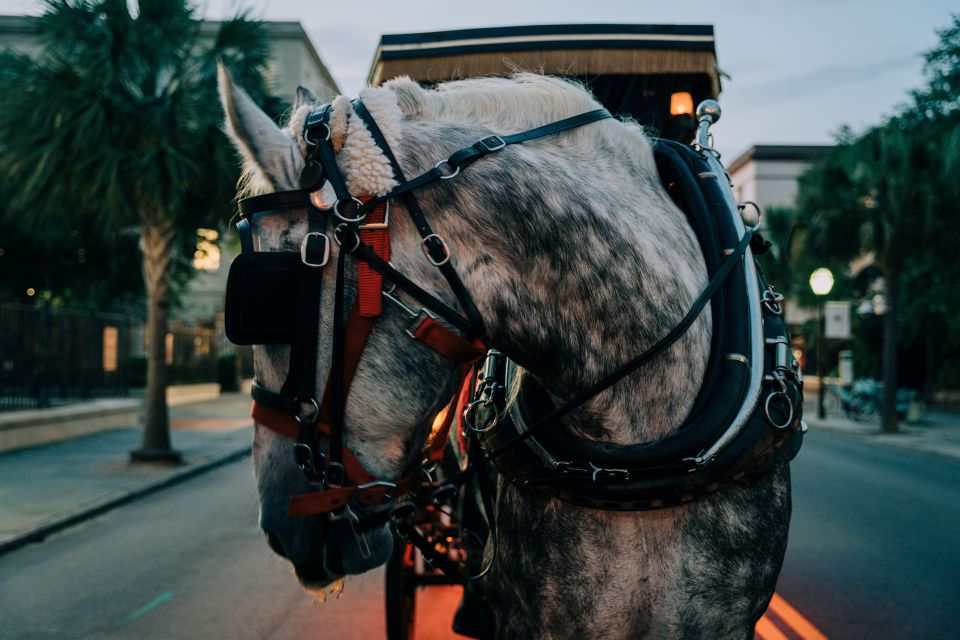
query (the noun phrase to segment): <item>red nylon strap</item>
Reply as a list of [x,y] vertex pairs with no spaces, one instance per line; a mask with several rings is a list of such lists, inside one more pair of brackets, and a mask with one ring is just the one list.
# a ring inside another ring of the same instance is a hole
[[[344,340],[344,355],[342,389],[345,399],[348,395],[353,378],[356,372],[365,347],[373,328],[375,317],[362,316],[358,304],[354,304],[347,319]],[[328,376],[320,409],[320,420],[329,424],[331,418],[332,404],[331,382],[332,376]]]
[[475,391],[474,384],[470,384],[475,381],[469,373],[464,378],[460,387],[456,409],[457,436],[461,452],[466,452],[468,448],[466,433],[463,422],[463,415],[467,405],[470,401],[471,397]]
[[[402,496],[410,492],[422,476],[419,468],[415,468],[395,482],[396,489],[386,486],[378,485],[362,488],[355,485],[333,488],[292,496],[288,503],[288,514],[292,517],[298,517],[328,513],[344,506],[349,502],[365,506],[376,506],[384,503],[388,497]],[[438,462],[442,460],[444,447],[448,439],[450,429],[461,410],[464,401],[469,395],[470,368],[464,367],[462,371],[464,390],[456,395],[445,409],[442,426],[431,435],[423,457],[430,462]],[[344,464],[348,477],[353,481],[356,477],[348,464],[348,459],[355,459],[352,453],[344,448]],[[378,480],[363,471],[368,477],[357,484]]]
[[[251,415],[256,423],[290,439],[296,440],[299,432],[299,423],[295,417],[275,410],[254,401],[251,411]],[[344,448],[343,463],[344,469],[348,478],[359,484],[373,481],[378,479],[368,472],[352,452]],[[330,437],[330,426],[324,422],[317,422],[314,426],[321,434]]]
[[412,491],[421,476],[419,469],[415,469],[396,482],[396,489],[382,485],[375,485],[362,488],[355,486],[350,486],[339,488],[331,488],[321,491],[302,494],[291,497],[288,504],[288,514],[292,517],[300,517],[328,513],[345,506],[348,502],[364,506],[376,506],[384,503],[388,497],[395,497],[404,495]]
[[[358,295],[359,313],[361,317],[374,318],[382,314],[382,300],[383,276],[369,266],[366,262],[358,261],[357,269],[358,277]],[[388,228],[376,229],[366,229],[360,228],[359,235],[361,242],[367,245],[383,260],[389,262],[390,258],[390,240]],[[386,204],[379,204],[369,211],[362,226],[384,223]],[[372,198],[365,197],[360,199],[365,202]]]
[[423,343],[441,355],[455,362],[463,364],[471,364],[484,356],[486,351],[484,344],[477,339],[471,342],[449,330],[433,318],[427,317],[417,327],[413,333],[415,339]]

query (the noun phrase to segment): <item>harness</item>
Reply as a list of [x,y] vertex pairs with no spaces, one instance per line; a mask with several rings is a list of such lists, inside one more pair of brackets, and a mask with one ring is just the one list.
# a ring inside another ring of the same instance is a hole
[[[431,227],[415,196],[417,189],[455,178],[472,164],[513,144],[556,134],[612,117],[602,108],[512,135],[489,135],[449,156],[421,175],[407,179],[372,115],[359,99],[352,106],[391,165],[396,186],[384,194],[351,195],[336,163],[330,128],[331,105],[316,108],[307,118],[302,136],[309,148],[298,189],[242,199],[237,227],[243,250],[230,267],[226,300],[226,334],[234,344],[290,345],[289,368],[281,390],[271,390],[254,380],[252,415],[257,423],[295,441],[294,462],[317,490],[290,498],[290,516],[322,515],[348,519],[356,534],[388,521],[442,568],[452,571],[406,521],[424,507],[449,502],[491,462],[511,481],[523,487],[539,487],[567,501],[602,509],[653,509],[689,501],[793,458],[800,446],[802,397],[799,365],[791,356],[778,294],[758,274],[751,252],[765,247],[754,229],[744,228],[716,156],[706,143],[696,149],[661,140],[655,146],[655,158],[665,184],[695,230],[707,263],[709,281],[680,322],[650,348],[557,407],[544,389],[528,376],[518,383],[518,367],[490,344],[482,318],[451,261],[451,247]],[[420,459],[398,478],[378,478],[344,444],[344,406],[357,367],[385,300],[410,314],[407,336],[460,366],[460,391],[438,417]],[[690,416],[676,434],[651,443],[620,445],[585,440],[558,426],[561,418],[667,350],[697,319],[709,302],[714,328],[707,374]],[[390,264],[389,204],[399,199],[419,234],[425,257],[444,277],[460,308],[454,309],[398,271]],[[315,397],[322,281],[330,256],[331,234],[340,247],[335,276],[331,366],[323,396]],[[296,252],[258,252],[252,224],[262,216],[281,215],[292,210],[307,211],[308,228]],[[424,472],[427,466],[440,460],[453,424],[469,453],[467,467],[440,483]],[[347,256],[357,261],[357,293],[348,312],[345,297]],[[394,295],[399,289],[423,307],[412,310]],[[322,187],[328,181],[336,198],[327,202]],[[508,402],[507,388],[518,384],[515,402]],[[327,453],[322,452],[321,437],[328,439]]]

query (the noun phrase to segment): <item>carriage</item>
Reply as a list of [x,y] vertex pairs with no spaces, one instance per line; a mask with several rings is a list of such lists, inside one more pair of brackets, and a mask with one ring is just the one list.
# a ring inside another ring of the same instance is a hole
[[[801,380],[782,317],[782,296],[766,283],[753,258],[769,246],[757,232],[759,211],[735,201],[709,129],[721,115],[711,26],[572,25],[383,36],[361,96],[321,104],[306,90],[299,91],[288,132],[281,132],[221,68],[221,92],[231,133],[251,172],[268,180],[263,193],[241,199],[238,227],[242,251],[231,267],[226,302],[226,334],[236,344],[289,345],[289,350],[264,350],[253,386],[253,418],[270,436],[255,450],[263,527],[273,548],[291,560],[303,585],[317,588],[386,563],[388,637],[412,638],[421,586],[464,585],[453,629],[470,637],[593,636],[595,624],[625,636],[744,637],[767,607],[785,551],[790,508],[787,466],[802,443]],[[650,561],[663,548],[680,572]],[[595,585],[591,591],[577,588],[573,573]],[[683,608],[663,604],[667,591]]]

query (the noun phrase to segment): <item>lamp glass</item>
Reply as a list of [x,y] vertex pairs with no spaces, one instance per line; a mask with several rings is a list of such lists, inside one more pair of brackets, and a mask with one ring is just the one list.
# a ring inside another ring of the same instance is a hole
[[834,284],[834,277],[831,271],[826,268],[817,268],[811,275],[809,281],[810,286],[815,295],[821,296],[829,294]]
[[675,116],[680,115],[693,115],[694,111],[693,100],[691,93],[687,92],[675,92],[671,94],[670,107],[670,113]]

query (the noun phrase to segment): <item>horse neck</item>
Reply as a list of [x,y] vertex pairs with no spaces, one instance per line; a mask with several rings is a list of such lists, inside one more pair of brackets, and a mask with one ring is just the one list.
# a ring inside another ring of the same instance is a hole
[[[601,147],[593,154],[574,149],[516,149],[471,167],[453,189],[436,189],[430,197],[429,209],[443,211],[437,224],[456,250],[457,267],[485,319],[492,342],[534,376],[557,398],[566,399],[650,346],[680,320],[707,278],[696,239],[683,217],[656,182],[649,147],[614,150]],[[626,444],[665,436],[682,423],[698,391],[709,350],[710,322],[703,319],[656,360],[592,400],[571,418],[573,428],[590,437]]]

